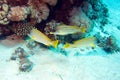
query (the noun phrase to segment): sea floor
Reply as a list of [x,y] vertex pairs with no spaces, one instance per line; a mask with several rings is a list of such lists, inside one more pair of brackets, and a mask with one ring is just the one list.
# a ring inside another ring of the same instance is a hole
[[[34,63],[32,70],[29,72],[20,72],[19,69],[19,63],[16,61],[14,61],[10,60],[11,55],[16,48],[19,47],[23,47],[24,49],[29,51],[28,49],[24,48],[24,46],[22,43],[16,46],[12,47],[7,47],[3,45],[0,42],[0,80],[120,80],[120,52],[116,52],[112,54],[105,55],[101,55],[98,53],[105,54],[104,53],[104,51],[100,50],[97,51],[97,53],[96,52],[93,52],[97,55],[91,55],[73,56],[66,56],[62,54],[54,52],[55,51],[45,49],[45,48],[38,49],[33,51],[35,54],[29,57],[29,60]],[[110,10],[110,15],[111,13],[110,19],[112,23],[110,24],[113,26],[120,26],[120,22],[119,24],[120,19],[119,19],[118,15],[120,15],[120,10],[119,0],[113,0],[109,1],[105,0],[104,2],[105,2]],[[117,30],[118,33],[115,33],[116,27],[112,27],[113,32],[116,37],[118,37],[120,30]],[[111,29],[109,29],[108,32],[111,32]],[[119,38],[116,39],[120,40]],[[118,19],[117,20],[117,21],[114,20]],[[110,25],[109,23],[108,27]],[[119,45],[119,40],[118,43]]]

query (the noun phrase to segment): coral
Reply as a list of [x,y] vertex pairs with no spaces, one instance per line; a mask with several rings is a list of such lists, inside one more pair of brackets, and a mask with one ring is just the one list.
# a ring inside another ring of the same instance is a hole
[[52,40],[56,40],[57,38],[57,36],[56,35],[52,35],[48,33],[53,32],[55,31],[55,27],[61,24],[62,23],[59,23],[54,20],[53,20],[51,21],[48,23],[47,22],[45,29],[44,27],[45,34],[51,38]]
[[28,40],[26,44],[26,47],[30,49],[31,50],[32,50],[38,47],[39,48],[40,47],[39,43],[38,43],[34,41]]
[[92,20],[93,20],[99,24],[99,26],[103,26],[108,23],[108,19],[107,19],[109,15],[108,12],[108,10],[105,4],[103,4],[101,0],[87,0],[85,1],[84,1],[81,7],[83,11],[83,13],[84,11],[86,15]]
[[29,8],[27,7],[23,7],[17,6],[15,7],[11,7],[7,17],[8,17],[9,20],[14,21],[21,21],[26,19],[28,14],[30,14]]
[[[8,34],[11,29],[13,33],[10,34],[16,34],[16,36],[23,37],[24,37],[29,34],[32,28],[35,27],[37,27],[39,31],[40,30],[44,28],[44,29],[43,33],[47,34],[52,40],[58,39],[62,42],[71,42],[75,40],[80,38],[85,37],[85,34],[90,32],[95,24],[92,23],[97,22],[102,26],[105,25],[107,23],[108,11],[106,7],[102,2],[101,0],[24,0],[1,0],[0,3],[0,24],[8,26],[4,28],[0,27],[0,34],[5,34],[4,31]],[[62,24],[71,25],[76,25],[80,27],[84,32],[85,33],[79,33],[62,36],[54,35],[49,34],[49,32],[54,31],[56,26],[60,25],[62,22]],[[29,46],[31,46],[32,45],[30,43]],[[56,21],[51,21],[51,20],[55,20]],[[34,47],[30,47],[32,48]],[[6,29],[7,28],[9,29]]]
[[[9,26],[11,26],[11,22],[12,23],[12,27],[8,27],[10,28],[6,27],[7,28],[11,30],[16,34],[19,36],[25,36],[29,33],[32,28],[32,26],[34,26],[38,23],[40,23],[43,19],[43,21],[47,19],[49,15],[50,9],[49,11],[48,4],[51,6],[55,6],[57,4],[57,0],[44,0],[46,1],[42,0],[44,1],[40,0],[24,0],[26,1],[20,0],[4,0],[0,1],[0,24],[5,25],[7,25],[8,24]],[[27,22],[22,22],[22,21],[26,21]],[[2,31],[4,30],[0,29],[2,30],[1,33],[2,35]],[[10,25],[9,25],[8,23],[10,23]]]
[[120,49],[116,43],[116,41],[114,37],[112,36],[110,36],[106,37],[108,36],[102,37],[98,34],[94,35],[97,37],[97,42],[98,46],[102,48],[102,49],[108,53],[113,53],[115,51],[120,51]]
[[84,32],[89,32],[93,27],[93,22],[88,18],[90,17],[87,17],[85,13],[82,11],[81,7],[77,8],[73,8],[73,9],[70,14],[70,16],[71,16],[69,20],[70,20],[70,24],[72,25],[76,25],[81,27],[79,28],[83,28],[87,30]]
[[9,7],[8,4],[4,3],[5,2],[0,1],[0,24],[5,25],[9,23],[9,19],[8,21],[7,17]]
[[29,0],[28,5],[30,6],[31,12],[31,18],[35,18],[37,21],[37,23],[39,23],[43,20],[46,20],[49,15],[49,9],[47,5],[47,4],[44,3],[44,2],[37,0],[39,1]]
[[30,55],[23,49],[24,48],[18,47],[12,55],[11,58],[11,60],[16,60],[17,58],[22,59],[22,58],[26,58]]
[[28,23],[24,23],[20,22],[22,23],[14,23],[11,28],[12,28],[12,30],[15,34],[19,36],[24,37],[28,34],[29,34],[32,29],[34,26],[32,24]]

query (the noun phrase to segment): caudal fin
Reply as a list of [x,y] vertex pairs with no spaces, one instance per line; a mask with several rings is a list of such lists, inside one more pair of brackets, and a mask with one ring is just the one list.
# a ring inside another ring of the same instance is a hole
[[67,42],[64,46],[64,48],[69,48],[70,44],[68,43]]
[[48,33],[51,34],[55,34],[52,32]]
[[55,40],[57,41],[52,41],[52,46],[55,48],[57,48],[59,41],[60,40]]

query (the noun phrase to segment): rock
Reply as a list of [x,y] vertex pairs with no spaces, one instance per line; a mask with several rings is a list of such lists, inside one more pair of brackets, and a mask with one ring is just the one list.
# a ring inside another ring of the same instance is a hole
[[31,50],[36,49],[34,48],[40,47],[39,43],[38,43],[34,41],[33,41],[29,40],[31,41],[28,40],[26,44],[26,47]]
[[19,70],[24,72],[28,72],[32,70],[33,64],[29,59],[25,58],[21,59],[20,63]]
[[16,60],[17,58],[22,59],[22,58],[26,58],[30,55],[23,49],[24,48],[18,47],[12,55],[11,58],[11,60]]

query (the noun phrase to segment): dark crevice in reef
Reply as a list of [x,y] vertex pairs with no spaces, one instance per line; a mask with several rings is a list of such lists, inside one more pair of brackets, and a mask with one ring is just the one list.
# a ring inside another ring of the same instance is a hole
[[69,21],[69,15],[70,11],[74,8],[73,7],[77,6],[75,7],[79,7],[82,3],[84,0],[73,0],[73,2],[72,2],[69,0],[58,0],[57,4],[55,5],[57,6],[52,7],[48,5],[48,6],[50,10],[50,12],[47,20],[43,21],[39,24],[36,25],[36,27],[40,30],[44,32],[44,28],[46,24],[47,23],[53,19],[57,21],[58,22],[62,22],[66,24],[67,24],[71,23]]

